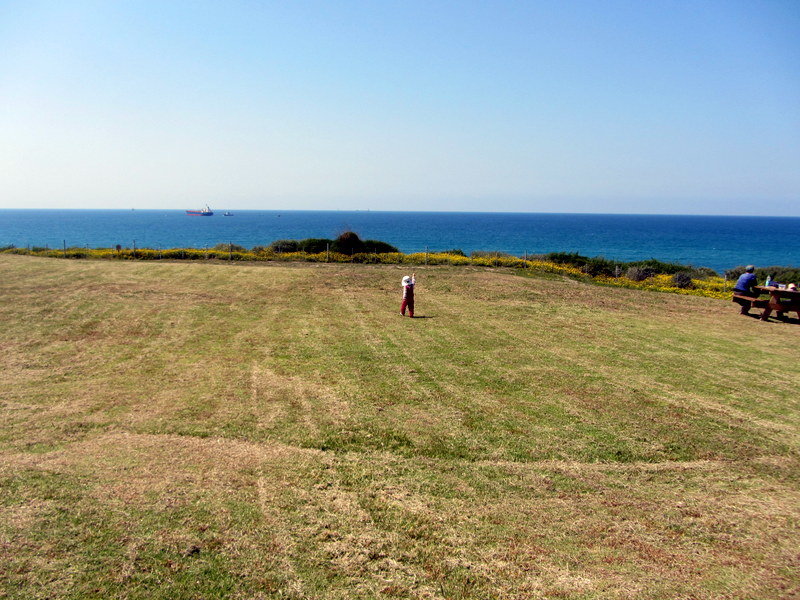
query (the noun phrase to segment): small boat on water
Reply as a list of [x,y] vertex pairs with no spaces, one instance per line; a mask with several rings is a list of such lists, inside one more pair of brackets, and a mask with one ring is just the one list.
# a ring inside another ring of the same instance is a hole
[[185,211],[187,215],[204,216],[212,216],[214,213],[207,204],[204,209],[194,210],[187,210]]
[[233,216],[233,213],[232,213],[228,211],[227,211],[223,213],[223,216]]

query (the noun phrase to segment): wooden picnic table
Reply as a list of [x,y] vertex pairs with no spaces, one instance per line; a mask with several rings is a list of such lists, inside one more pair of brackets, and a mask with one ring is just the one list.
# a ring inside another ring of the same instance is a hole
[[773,311],[781,313],[792,312],[796,312],[799,320],[800,318],[800,291],[784,289],[772,286],[755,286],[752,288],[762,293],[768,293],[771,297],[763,309],[761,320],[765,322]]

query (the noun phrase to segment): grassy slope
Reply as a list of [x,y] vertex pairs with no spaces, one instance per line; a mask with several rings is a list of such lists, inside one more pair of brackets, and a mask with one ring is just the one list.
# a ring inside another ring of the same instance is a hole
[[734,305],[712,300],[607,288],[471,268],[418,268],[418,320],[398,317],[400,268],[396,266],[161,264],[66,261],[2,255],[0,271],[0,589],[10,597],[241,598],[781,598],[797,591],[800,503],[798,326],[740,318]]

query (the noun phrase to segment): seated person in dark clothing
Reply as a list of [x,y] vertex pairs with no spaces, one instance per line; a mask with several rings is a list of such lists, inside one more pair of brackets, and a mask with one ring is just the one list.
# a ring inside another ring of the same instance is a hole
[[[752,288],[758,284],[754,272],[755,267],[752,265],[748,265],[745,270],[745,273],[740,276],[734,287],[734,294],[740,294],[754,298],[758,298],[760,294],[759,290],[755,290]],[[749,306],[745,304],[742,304],[741,314],[749,314]]]

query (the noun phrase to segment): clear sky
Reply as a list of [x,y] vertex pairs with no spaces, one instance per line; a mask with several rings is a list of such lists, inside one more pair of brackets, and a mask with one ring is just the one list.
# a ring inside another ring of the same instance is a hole
[[0,1],[0,208],[193,208],[207,203],[218,209],[343,209],[800,215],[800,0],[469,1],[405,0],[263,2],[259,1]]

